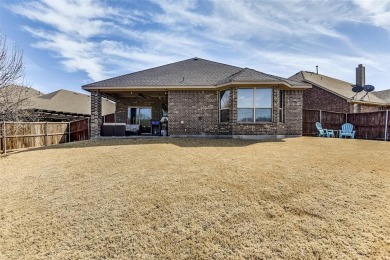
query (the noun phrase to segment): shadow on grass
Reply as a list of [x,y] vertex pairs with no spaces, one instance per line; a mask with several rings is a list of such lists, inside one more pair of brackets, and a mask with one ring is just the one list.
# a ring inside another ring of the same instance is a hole
[[101,147],[135,145],[157,145],[164,144],[173,145],[185,148],[192,147],[244,147],[260,143],[277,142],[284,142],[284,139],[268,139],[256,140],[221,138],[175,138],[165,137],[163,138],[139,138],[135,139],[127,138],[107,138],[96,140],[90,140],[65,143],[49,146],[40,147],[24,149],[20,150],[16,150],[8,152],[9,155],[24,152],[55,149],[84,148],[93,147]]

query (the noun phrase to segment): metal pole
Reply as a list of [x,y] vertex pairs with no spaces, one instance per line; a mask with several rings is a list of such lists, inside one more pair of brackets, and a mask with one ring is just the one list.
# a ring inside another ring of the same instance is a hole
[[386,114],[385,125],[385,139],[383,140],[387,141],[388,137],[388,121],[389,123],[388,119],[389,115],[389,110],[386,110]]
[[48,122],[46,122],[45,125],[45,146],[48,146]]
[[7,151],[6,148],[7,143],[6,140],[6,122],[3,122],[3,141],[4,139],[3,144],[3,152],[5,156]]
[[322,110],[320,110],[320,119],[319,120],[322,125]]
[[69,122],[68,125],[68,142],[72,141],[70,140],[71,136],[71,122]]
[[348,123],[348,113],[345,114],[346,118],[345,116],[346,120],[345,119],[346,122],[344,123]]

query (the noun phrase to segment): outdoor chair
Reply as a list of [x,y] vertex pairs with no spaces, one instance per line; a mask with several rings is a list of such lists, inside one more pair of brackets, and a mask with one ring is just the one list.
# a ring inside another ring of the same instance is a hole
[[346,123],[341,126],[341,130],[339,130],[339,138],[346,137],[351,137],[351,139],[354,139],[356,131],[354,129],[353,131],[354,127],[353,125],[349,123]]
[[317,136],[322,137],[334,137],[334,133],[333,130],[324,129],[322,128],[322,124],[320,122],[316,122],[316,124],[315,124],[318,131],[319,131],[319,135]]

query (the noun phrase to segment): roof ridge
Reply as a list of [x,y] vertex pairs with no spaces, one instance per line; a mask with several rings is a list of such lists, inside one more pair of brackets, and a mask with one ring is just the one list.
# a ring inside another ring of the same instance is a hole
[[332,77],[326,75],[313,72],[307,71],[300,71],[302,72],[311,73],[309,74],[316,75],[326,77],[330,79],[345,83],[347,83],[353,85],[355,84],[353,83],[339,79]]
[[287,83],[292,82],[302,84],[302,82],[297,81],[282,77],[271,74],[266,73],[259,71],[258,71],[254,69],[248,68],[249,69],[254,71],[258,73],[260,73],[275,79],[280,80]]
[[56,90],[56,91],[51,92],[47,94],[38,96],[37,98],[44,99],[52,99],[55,95],[59,93],[60,90]]
[[[236,68],[240,69],[244,69],[243,68],[228,64],[214,61],[209,60],[201,58],[195,57],[187,60],[195,59],[206,61],[213,63],[219,64],[227,66]],[[186,60],[182,60],[185,61],[186,61]]]

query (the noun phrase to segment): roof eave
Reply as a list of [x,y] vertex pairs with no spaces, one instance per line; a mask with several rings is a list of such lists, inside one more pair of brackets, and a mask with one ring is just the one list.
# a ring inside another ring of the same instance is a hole
[[223,87],[225,87],[231,85],[257,85],[270,86],[281,85],[286,87],[290,89],[299,90],[312,88],[311,87],[310,85],[300,85],[294,86],[283,81],[271,81],[265,82],[267,81],[261,82],[251,81],[243,82],[239,82],[231,81],[233,82],[229,82],[217,85],[218,88]]
[[389,106],[390,104],[384,103],[375,102],[362,100],[353,100],[351,99],[346,101],[349,103],[364,104],[379,106]]
[[199,85],[177,86],[160,86],[156,85],[158,86],[133,86],[121,87],[105,86],[101,87],[93,86],[87,87],[89,86],[84,86],[81,88],[87,91],[165,91],[173,89],[174,90],[193,90],[214,89],[217,87],[213,85]]
[[270,86],[276,86],[274,85],[284,86],[289,89],[300,90],[307,89],[311,88],[311,85],[293,85],[286,83],[288,82],[280,81],[257,82],[255,81],[238,82],[232,81],[234,82],[230,82],[214,85],[199,85],[169,86],[170,85],[164,86],[157,85],[155,86],[128,86],[124,87],[104,86],[82,86],[82,89],[88,91],[108,91],[106,90],[113,91],[144,91],[179,90],[183,90],[181,89],[188,90],[213,90],[229,86],[255,85]]

